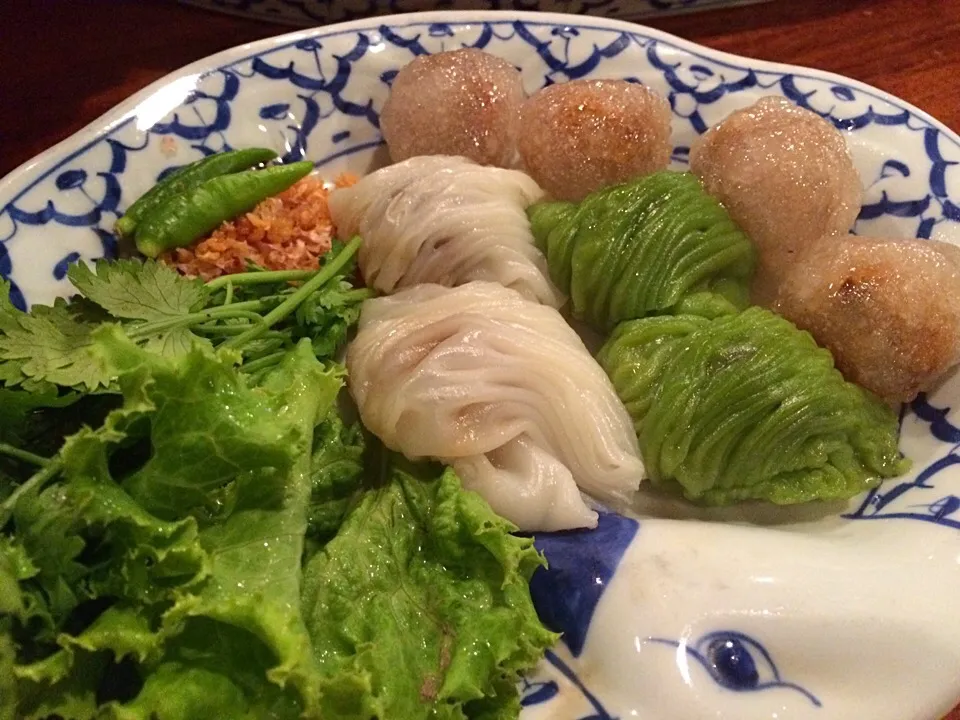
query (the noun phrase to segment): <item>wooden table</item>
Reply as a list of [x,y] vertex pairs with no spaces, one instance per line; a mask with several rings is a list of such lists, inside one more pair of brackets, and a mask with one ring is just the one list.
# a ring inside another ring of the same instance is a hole
[[[0,4],[0,69],[0,176],[85,125],[134,92],[171,71],[219,50],[290,30],[285,27],[201,11],[158,0],[3,0]],[[960,3],[956,0],[774,0],[770,4],[658,19],[648,24],[708,46],[751,57],[816,67],[855,78],[890,92],[922,108],[956,130],[960,130],[960,41]],[[960,706],[947,719],[960,720]]]

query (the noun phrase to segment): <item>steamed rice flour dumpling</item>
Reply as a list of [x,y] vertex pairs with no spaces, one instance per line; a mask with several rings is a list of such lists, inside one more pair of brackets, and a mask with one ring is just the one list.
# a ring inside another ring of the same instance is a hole
[[347,352],[348,384],[365,426],[391,448],[412,458],[433,457],[454,467],[466,487],[479,493],[499,513],[524,530],[554,530],[596,526],[597,516],[582,500],[578,488],[601,500],[627,500],[639,485],[644,473],[630,419],[609,380],[573,330],[555,309],[525,299],[518,293],[494,283],[474,282],[452,289],[426,284],[363,303],[357,336]]
[[475,280],[497,282],[534,301],[560,308],[566,297],[549,281],[546,258],[535,246],[525,208],[544,197],[544,191],[523,172],[480,165],[463,157],[431,155],[415,157],[377,170],[350,187],[338,190],[329,197],[330,212],[343,238],[359,233],[364,241],[359,253],[359,267],[368,286],[388,294],[405,287],[431,282],[452,288]]
[[578,204],[563,202],[539,202],[528,209],[534,238],[547,255],[551,278],[564,291],[570,294],[573,315],[599,330],[609,330],[619,322],[656,314],[686,312],[711,316],[735,312],[747,305],[754,253],[750,242],[715,199],[706,194],[698,181],[692,174],[663,171],[592,193]]
[[849,382],[834,368],[831,353],[817,346],[809,335],[770,312],[755,306],[739,314],[710,319],[692,315],[662,316],[621,323],[598,356],[633,418],[648,475],[655,485],[680,491],[690,500],[709,505],[725,505],[746,500],[764,500],[779,504],[791,504],[818,499],[847,499],[876,485],[882,479],[903,473],[909,464],[898,454],[898,416],[875,396]]

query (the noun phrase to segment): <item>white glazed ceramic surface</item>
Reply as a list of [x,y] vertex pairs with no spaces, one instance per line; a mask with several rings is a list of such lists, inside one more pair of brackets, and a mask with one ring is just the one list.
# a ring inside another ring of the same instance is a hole
[[[928,720],[946,712],[960,693],[960,523],[960,422],[949,413],[960,397],[960,379],[904,408],[902,448],[914,461],[914,472],[842,507],[808,507],[789,512],[733,510],[717,516],[644,501],[655,514],[636,521],[605,515],[597,531],[538,536],[552,568],[535,576],[533,591],[542,617],[567,635],[538,671],[524,683],[524,720],[670,719]],[[79,133],[0,180],[0,274],[13,281],[15,303],[47,302],[68,290],[63,279],[67,263],[114,252],[112,225],[118,214],[166,170],[227,147],[271,145],[291,160],[306,155],[329,177],[344,169],[365,173],[385,159],[377,117],[395,72],[417,54],[477,45],[518,65],[528,90],[577,77],[634,77],[669,97],[674,113],[675,165],[682,167],[695,134],[765,94],[783,95],[831,120],[846,133],[867,192],[858,232],[960,240],[960,138],[916,108],[865,85],[825,73],[733,57],[623,22],[536,13],[461,12],[406,15],[305,31],[220,53],[163,79]]]
[[379,15],[443,9],[448,10],[488,10],[540,11],[556,13],[586,14],[627,19],[634,19],[761,3],[770,0],[179,0],[185,4],[244,17],[303,27],[307,27],[329,22],[337,22]]

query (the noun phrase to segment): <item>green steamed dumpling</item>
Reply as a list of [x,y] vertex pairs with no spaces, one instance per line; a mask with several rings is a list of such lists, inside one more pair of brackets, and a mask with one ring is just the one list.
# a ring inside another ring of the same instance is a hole
[[746,500],[764,500],[779,504],[849,498],[905,471],[909,464],[898,452],[898,416],[874,395],[843,379],[828,351],[817,346],[810,335],[779,316],[756,306],[738,314],[712,319],[691,315],[661,316],[625,322],[617,327],[598,357],[634,421],[646,469],[655,486],[680,490],[687,499],[707,505],[725,505]]
[[610,330],[620,321],[667,313],[688,313],[712,317],[735,312],[748,305],[748,287],[754,265],[754,250],[747,236],[736,226],[720,203],[705,192],[697,178],[689,173],[663,171],[592,193],[578,204],[566,202],[541,202],[527,209],[536,242],[547,258],[552,281],[570,296],[574,316],[601,330]]

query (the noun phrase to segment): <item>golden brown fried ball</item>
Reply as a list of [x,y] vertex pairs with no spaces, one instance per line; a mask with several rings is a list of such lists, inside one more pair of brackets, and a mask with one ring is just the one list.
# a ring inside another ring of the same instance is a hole
[[519,107],[525,97],[519,72],[508,62],[477,49],[469,48],[418,57],[398,72],[380,117],[381,130],[393,161],[397,162],[419,155],[444,155],[463,156],[481,164],[509,167],[515,158],[515,141]]
[[819,344],[832,351],[837,366],[846,378],[868,389],[892,404],[911,401],[920,391],[927,390],[960,359],[960,271],[955,248],[931,241],[885,239],[850,236],[828,236],[815,243],[785,274],[774,309],[802,329],[809,331]]
[[549,194],[558,199],[576,201],[593,191],[666,168],[671,157],[670,125],[671,111],[665,100],[647,87],[621,80],[576,80],[546,87],[529,98],[521,107],[518,147],[523,167]]
[[702,180],[707,191],[723,203],[734,220],[749,236],[757,249],[758,263],[753,285],[754,302],[768,306],[780,281],[802,249],[823,236],[849,233],[862,205],[862,185],[843,136],[827,120],[780,97],[767,97],[744,109],[733,113],[698,139],[691,149],[691,168]]

